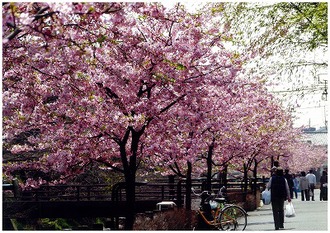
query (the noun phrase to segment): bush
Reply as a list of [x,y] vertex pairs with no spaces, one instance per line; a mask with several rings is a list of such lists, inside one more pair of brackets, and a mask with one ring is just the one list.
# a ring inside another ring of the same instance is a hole
[[141,214],[137,215],[135,223],[132,230],[193,230],[197,223],[197,211],[187,210],[183,208],[175,208],[175,209],[163,211],[164,212],[154,212],[153,216],[146,214]]

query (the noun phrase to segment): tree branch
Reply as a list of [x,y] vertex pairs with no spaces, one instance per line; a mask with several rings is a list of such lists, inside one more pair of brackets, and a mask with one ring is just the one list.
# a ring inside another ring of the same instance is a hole
[[306,15],[301,9],[299,6],[292,2],[288,3],[292,6],[293,6],[294,9],[304,16],[304,17],[309,23],[318,33],[318,34],[322,35],[326,40],[327,38],[327,34],[324,33],[319,30],[317,26],[313,23],[312,19],[311,19],[307,16]]
[[11,40],[15,38],[22,30],[18,28],[14,28],[16,29],[10,34],[6,37],[6,39]]
[[115,166],[109,162],[101,159],[98,159],[90,158],[90,160],[95,161],[101,163],[114,170],[119,172],[124,173],[123,169],[121,169]]
[[184,94],[182,95],[172,102],[167,106],[163,108],[160,112],[160,113],[164,113],[165,112],[178,102],[186,96],[186,94]]

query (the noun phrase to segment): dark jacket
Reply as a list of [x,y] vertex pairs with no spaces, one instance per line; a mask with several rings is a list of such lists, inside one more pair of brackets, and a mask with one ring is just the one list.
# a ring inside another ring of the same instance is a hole
[[323,186],[323,184],[327,184],[328,182],[327,175],[322,175],[320,179],[321,189]]
[[293,179],[291,174],[285,174],[284,177],[287,181],[290,188],[292,188],[294,185]]
[[274,175],[276,176],[272,176],[267,186],[268,189],[271,189],[271,200],[284,200],[288,199],[290,195],[289,188],[288,184],[286,180],[283,176],[278,176]]

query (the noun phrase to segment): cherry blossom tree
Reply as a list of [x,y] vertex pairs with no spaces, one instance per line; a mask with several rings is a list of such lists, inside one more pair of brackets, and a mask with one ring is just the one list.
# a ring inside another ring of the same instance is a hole
[[[266,90],[260,82],[245,81],[237,79],[237,83],[232,83],[223,87],[218,87],[217,91],[213,92],[201,103],[197,104],[199,110],[188,109],[180,115],[184,118],[179,126],[178,122],[169,121],[170,125],[166,126],[155,126],[161,131],[168,129],[166,133],[154,135],[152,139],[157,140],[160,155],[161,153],[169,154],[167,159],[156,154],[156,165],[162,164],[161,168],[167,172],[173,172],[178,175],[190,179],[188,173],[193,170],[195,174],[206,172],[207,176],[207,189],[211,189],[211,178],[214,166],[222,168],[232,164],[240,171],[243,167],[247,185],[247,172],[254,166],[255,177],[257,172],[257,165],[275,154],[280,156],[286,145],[294,143],[296,132],[292,130],[292,123],[290,119],[290,115],[285,113],[271,95],[267,94]],[[190,150],[194,153],[199,152],[197,157],[189,154]],[[181,171],[189,171],[186,176]],[[166,169],[166,165],[170,167],[170,171]],[[171,147],[177,148],[172,151]],[[192,147],[199,149],[191,150]],[[188,186],[186,190],[191,190]],[[201,164],[200,168],[197,164]],[[200,163],[201,158],[203,163]],[[157,135],[161,136],[159,139]]]
[[[126,181],[127,204],[134,207],[136,170],[144,160],[143,146],[148,134],[149,127],[167,117],[173,117],[169,113],[179,105],[186,106],[200,98],[200,91],[210,84],[224,85],[232,82],[241,64],[237,58],[223,49],[218,29],[209,26],[202,16],[188,14],[180,4],[168,11],[159,4],[131,3],[5,3],[3,7],[3,117],[3,137],[8,144],[7,149],[14,156],[26,151],[41,150],[46,151],[39,157],[27,157],[24,161],[10,162],[4,165],[5,174],[9,176],[18,170],[31,169],[37,170],[48,175],[41,177],[28,177],[25,181],[25,185],[32,187],[48,182],[53,184],[64,182],[79,173],[90,163],[98,163],[123,173]],[[22,134],[26,136],[22,145],[14,145],[15,139]],[[134,218],[133,214],[128,213],[126,228],[131,228]],[[38,132],[33,134],[27,132]]]
[[327,147],[315,146],[305,142],[301,142],[291,146],[290,151],[290,156],[287,161],[286,166],[293,172],[309,171],[311,169],[315,168],[319,168],[326,164],[328,159],[327,154]]
[[249,84],[244,85],[244,91],[236,102],[230,104],[232,113],[228,114],[231,118],[227,120],[231,124],[228,124],[219,144],[220,153],[216,153],[213,159],[214,163],[222,165],[227,164],[234,164],[237,170],[241,170],[244,174],[245,186],[245,191],[247,191],[247,184],[248,172],[254,166],[253,172],[255,177],[257,176],[257,165],[264,160],[268,159],[277,150],[287,144],[294,143],[294,133],[292,133],[292,123],[289,114],[285,113],[281,107],[276,101],[276,99],[267,93],[264,87],[257,83],[250,82]]

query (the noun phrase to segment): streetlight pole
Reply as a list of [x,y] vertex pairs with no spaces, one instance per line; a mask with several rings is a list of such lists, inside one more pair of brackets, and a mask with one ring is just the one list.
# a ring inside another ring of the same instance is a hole
[[327,87],[327,81],[329,80],[324,80],[324,86],[325,84],[324,89],[324,90],[322,94],[322,100],[327,101],[327,94],[328,96]]

